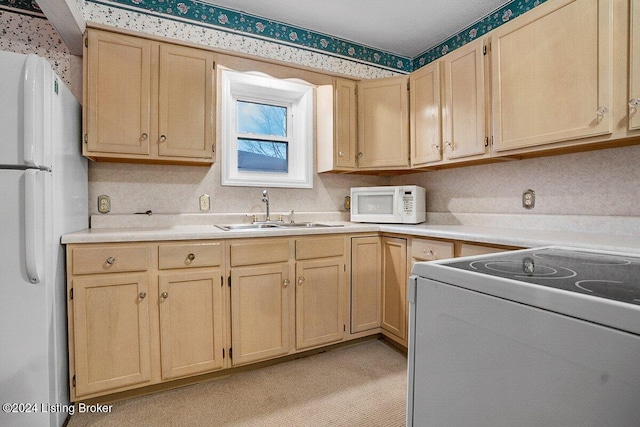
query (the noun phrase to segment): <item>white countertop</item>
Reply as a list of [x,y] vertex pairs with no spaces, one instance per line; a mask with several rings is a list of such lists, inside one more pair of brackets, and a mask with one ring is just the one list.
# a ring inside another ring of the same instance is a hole
[[441,225],[424,223],[417,225],[363,224],[340,221],[328,221],[327,224],[343,225],[339,227],[292,229],[266,229],[231,231],[224,231],[212,225],[178,225],[163,227],[93,228],[64,235],[61,240],[63,244],[177,240],[220,239],[267,237],[277,237],[375,232],[392,233],[418,237],[430,237],[481,243],[522,247],[526,248],[556,245],[635,253],[640,254],[640,234],[611,234],[570,231],[554,231],[488,226],[462,225]]

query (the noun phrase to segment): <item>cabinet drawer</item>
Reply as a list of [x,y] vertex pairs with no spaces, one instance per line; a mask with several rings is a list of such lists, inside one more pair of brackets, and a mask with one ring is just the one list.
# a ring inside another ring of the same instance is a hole
[[505,248],[501,248],[489,246],[480,245],[465,243],[460,244],[460,252],[458,256],[460,257],[478,255],[494,253],[507,251],[510,249]]
[[344,254],[344,246],[345,244],[344,237],[333,237],[329,238],[313,238],[296,240],[296,260],[341,256]]
[[73,266],[72,271],[74,275],[104,273],[143,271],[147,270],[148,264],[148,246],[130,246],[125,246],[76,247],[72,251],[72,260]]
[[433,260],[453,258],[454,256],[454,244],[451,242],[446,242],[434,240],[422,239],[412,239],[411,256],[419,260],[429,261]]
[[278,241],[252,242],[234,243],[230,245],[230,256],[231,266],[253,265],[258,264],[285,262],[289,261],[289,240],[282,240]]
[[217,241],[212,243],[183,243],[161,244],[159,247],[159,269],[188,268],[222,266],[222,255],[223,253],[222,244]]

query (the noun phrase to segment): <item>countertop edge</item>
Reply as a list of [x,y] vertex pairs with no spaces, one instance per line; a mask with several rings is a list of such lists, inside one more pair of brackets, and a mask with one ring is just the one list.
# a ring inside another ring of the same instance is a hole
[[152,242],[174,240],[240,239],[244,238],[306,236],[334,234],[371,233],[384,233],[401,234],[406,236],[454,240],[493,245],[500,245],[527,248],[558,245],[591,249],[617,251],[633,253],[640,253],[640,234],[604,234],[569,231],[539,230],[485,226],[423,224],[415,225],[377,224],[367,224],[344,222],[328,222],[332,225],[341,225],[337,227],[320,228],[225,231],[221,230],[212,225],[186,225],[166,227],[126,228],[109,228],[89,229],[63,235],[60,243],[71,244],[133,242]]

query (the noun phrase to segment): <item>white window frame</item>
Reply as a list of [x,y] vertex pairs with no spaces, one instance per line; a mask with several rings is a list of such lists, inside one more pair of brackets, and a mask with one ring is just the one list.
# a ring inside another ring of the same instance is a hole
[[[265,74],[240,72],[224,69],[221,73],[220,93],[221,99],[221,185],[230,186],[313,188],[313,160],[314,116],[313,112],[314,102],[314,86],[302,81],[285,80],[274,78]],[[238,137],[246,137],[246,134],[237,133],[237,101],[246,101],[287,107],[288,173],[238,170],[237,154],[238,150]]]

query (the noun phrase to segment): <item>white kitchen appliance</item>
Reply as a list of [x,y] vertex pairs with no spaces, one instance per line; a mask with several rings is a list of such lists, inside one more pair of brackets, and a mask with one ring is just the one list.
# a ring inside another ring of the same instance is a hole
[[0,426],[61,426],[68,414],[62,407],[69,404],[65,269],[65,256],[60,240],[62,234],[86,228],[88,224],[87,162],[81,155],[81,110],[77,101],[45,60],[37,56],[0,52],[0,210],[0,334],[2,345],[0,352],[0,403],[4,404],[0,416]]
[[423,187],[412,185],[392,186],[358,187],[351,188],[350,197],[351,211],[350,218],[351,222],[417,224],[425,221],[426,215],[426,193]]
[[549,247],[414,264],[409,285],[410,319],[407,426],[449,427],[453,426],[498,427],[558,426],[567,427],[638,427],[640,418],[640,257],[628,254],[557,247]]

